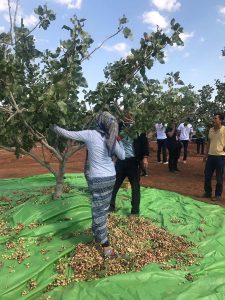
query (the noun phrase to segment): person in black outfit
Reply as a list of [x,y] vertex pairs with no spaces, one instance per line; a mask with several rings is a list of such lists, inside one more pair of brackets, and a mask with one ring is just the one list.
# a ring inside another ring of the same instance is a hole
[[[137,138],[133,139],[126,135],[121,139],[125,150],[125,160],[117,159],[115,164],[116,174],[116,180],[113,191],[109,211],[114,212],[116,208],[115,201],[116,203],[116,197],[117,193],[125,178],[127,177],[131,185],[132,192],[131,207],[131,215],[138,215],[140,208],[140,173],[141,169],[140,167],[141,163],[145,170],[148,166],[149,147],[148,140],[146,134],[142,134],[137,136]],[[120,133],[124,128],[130,124],[122,122],[118,124]]]
[[177,131],[175,122],[172,119],[171,125],[170,123],[166,129],[167,141],[167,146],[169,154],[169,159],[168,163],[169,171],[172,172],[179,171],[178,167],[177,169],[177,164],[179,156],[179,141],[177,137]]

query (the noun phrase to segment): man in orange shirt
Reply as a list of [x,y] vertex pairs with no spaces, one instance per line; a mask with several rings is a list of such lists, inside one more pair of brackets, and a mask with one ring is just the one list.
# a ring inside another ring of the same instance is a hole
[[[210,198],[216,201],[222,201],[223,185],[223,180],[225,161],[225,127],[223,124],[224,116],[220,113],[215,113],[213,119],[213,127],[209,130],[207,147],[206,152],[204,159],[206,162],[204,174],[205,174],[204,190],[205,190],[203,197]],[[216,171],[216,182],[215,197],[212,198],[212,188],[211,181],[214,171]]]

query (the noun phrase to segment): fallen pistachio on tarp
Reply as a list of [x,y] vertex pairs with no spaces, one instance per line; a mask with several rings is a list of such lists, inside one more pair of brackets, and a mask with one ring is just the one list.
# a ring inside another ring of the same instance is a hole
[[[152,223],[150,219],[124,217],[115,215],[108,218],[108,229],[110,241],[112,246],[118,254],[117,259],[104,259],[101,247],[96,247],[95,242],[85,243],[79,243],[76,247],[73,257],[65,257],[60,259],[56,267],[58,274],[53,283],[48,286],[48,291],[57,286],[64,286],[75,281],[87,281],[109,276],[119,274],[127,273],[133,271],[137,272],[141,270],[147,265],[151,263],[159,263],[162,269],[183,269],[193,264],[199,264],[198,260],[201,256],[193,251],[195,244],[181,236],[174,235]],[[73,274],[67,277],[69,267],[73,269]],[[91,229],[85,232],[91,236]]]

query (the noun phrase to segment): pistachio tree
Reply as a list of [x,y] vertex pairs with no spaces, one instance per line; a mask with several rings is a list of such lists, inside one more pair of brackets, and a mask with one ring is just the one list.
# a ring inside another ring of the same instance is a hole
[[[38,49],[32,32],[38,28],[46,30],[56,17],[53,11],[48,9],[46,5],[38,7],[35,11],[39,18],[38,24],[31,30],[25,27],[22,19],[19,26],[12,17],[10,9],[10,2],[9,0],[10,31],[0,34],[0,148],[14,152],[18,158],[22,154],[29,155],[55,176],[56,180],[55,198],[60,197],[63,189],[65,169],[68,159],[84,145],[69,143],[48,130],[50,124],[56,123],[69,129],[80,129],[87,128],[94,113],[106,109],[112,112],[119,117],[128,109],[133,111],[136,117],[137,123],[140,128],[146,124],[145,117],[151,118],[142,105],[147,105],[153,109],[153,96],[157,95],[159,88],[156,81],[148,80],[148,72],[157,60],[164,64],[164,49],[175,44],[182,45],[183,43],[178,35],[182,32],[182,27],[172,19],[171,24],[171,34],[168,35],[158,28],[155,32],[144,33],[138,49],[131,49],[131,54],[113,63],[108,64],[104,71],[106,80],[98,84],[96,90],[87,92],[88,85],[82,71],[83,62],[88,59],[109,39],[121,33],[127,38],[132,34],[126,24],[128,20],[124,15],[120,20],[116,31],[108,37],[98,46],[94,48],[92,36],[84,29],[86,19],[79,19],[75,16],[70,19],[70,24],[64,25],[63,30],[67,31],[68,39],[58,41],[59,45],[54,51],[47,49],[43,52]],[[56,169],[47,155],[38,156],[34,150],[36,145],[41,145],[44,154],[46,149],[58,162],[58,168]]]
[[[50,124],[55,123],[68,128],[82,129],[91,117],[92,113],[87,111],[86,103],[79,98],[80,91],[85,90],[88,86],[82,72],[82,63],[90,57],[99,47],[90,47],[94,42],[89,33],[84,30],[85,19],[79,19],[75,16],[70,19],[70,25],[64,25],[62,29],[67,31],[68,39],[58,41],[59,45],[53,52],[48,49],[41,51],[37,48],[33,34],[34,30],[38,28],[46,30],[50,24],[56,17],[53,11],[48,9],[46,5],[38,7],[35,11],[39,18],[37,25],[30,30],[24,26],[22,18],[19,25],[12,19],[9,0],[10,27],[9,32],[5,32],[0,35],[0,148],[14,152],[18,158],[21,154],[30,156],[55,175],[56,181],[55,197],[60,197],[62,193],[66,163],[71,156],[84,145],[78,144],[71,144],[58,137],[48,130]],[[115,32],[102,42],[103,43],[121,32],[126,38],[132,33],[125,25],[128,19],[124,16],[119,20],[119,24]],[[37,155],[34,147],[41,144],[43,155]],[[55,168],[52,162],[53,158],[57,159],[59,168]],[[46,151],[52,154],[51,159],[46,155]]]
[[97,86],[96,90],[88,92],[85,98],[88,102],[93,105],[95,110],[102,108],[109,110],[121,118],[127,111],[131,112],[135,119],[135,126],[131,129],[135,132],[145,130],[151,126],[153,119],[152,117],[159,108],[157,101],[162,90],[158,81],[151,79],[151,75],[150,71],[156,62],[165,63],[165,49],[176,44],[182,47],[183,43],[180,38],[180,34],[184,30],[173,18],[170,23],[171,27],[170,34],[166,34],[162,29],[158,28],[154,31],[150,33],[145,32],[140,40],[139,48],[131,49],[131,53],[126,57],[119,60],[113,63],[109,63],[104,70],[105,78],[105,82],[99,82]]

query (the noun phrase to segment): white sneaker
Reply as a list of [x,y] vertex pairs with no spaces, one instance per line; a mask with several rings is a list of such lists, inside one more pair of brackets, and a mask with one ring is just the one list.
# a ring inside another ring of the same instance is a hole
[[185,164],[188,162],[185,160],[182,162]]
[[161,164],[162,164],[162,161],[156,163]]
[[162,163],[165,165],[169,163],[167,162]]

